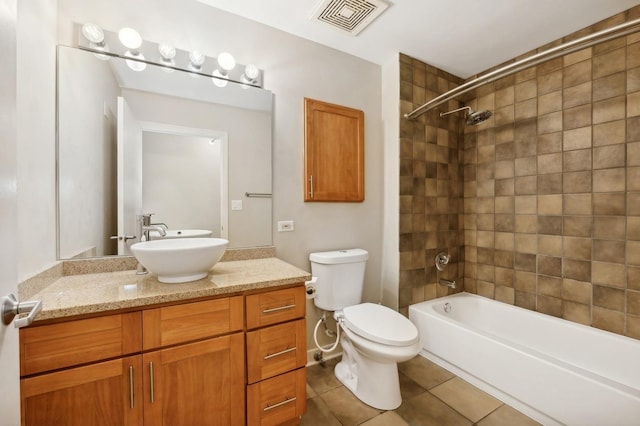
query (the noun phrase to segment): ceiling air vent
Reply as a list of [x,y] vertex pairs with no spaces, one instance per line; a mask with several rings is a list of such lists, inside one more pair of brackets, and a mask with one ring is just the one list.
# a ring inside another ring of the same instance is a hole
[[357,35],[361,31],[388,8],[389,4],[382,0],[323,0],[317,9],[312,18],[331,25],[347,32],[353,35]]

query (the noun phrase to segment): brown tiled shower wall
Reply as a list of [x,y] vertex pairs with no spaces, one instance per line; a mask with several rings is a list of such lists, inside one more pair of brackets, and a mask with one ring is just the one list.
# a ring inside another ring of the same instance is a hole
[[[445,104],[411,121],[401,118],[400,153],[400,305],[402,312],[412,303],[441,296],[452,290],[437,284],[439,278],[457,279],[459,289],[620,334],[640,338],[640,32],[561,57],[476,89],[475,94]],[[400,55],[402,115],[464,81],[417,60]],[[542,50],[640,16],[639,6],[538,49]],[[466,104],[476,110],[491,110],[494,116],[478,126],[464,126],[464,111],[441,119],[438,114]],[[443,273],[437,273],[433,259],[439,250],[451,253],[453,261]]]

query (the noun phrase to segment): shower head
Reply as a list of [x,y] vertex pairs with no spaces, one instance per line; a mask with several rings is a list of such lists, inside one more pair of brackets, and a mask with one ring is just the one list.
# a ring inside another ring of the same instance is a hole
[[440,113],[440,118],[450,114],[464,110],[468,110],[465,119],[465,123],[468,125],[477,125],[483,122],[492,116],[492,114],[489,110],[483,111],[473,111],[470,107],[467,106],[460,108],[448,112]]
[[482,111],[474,112],[470,110],[466,117],[465,123],[468,125],[477,125],[483,122],[492,116],[491,112],[487,110],[486,111]]

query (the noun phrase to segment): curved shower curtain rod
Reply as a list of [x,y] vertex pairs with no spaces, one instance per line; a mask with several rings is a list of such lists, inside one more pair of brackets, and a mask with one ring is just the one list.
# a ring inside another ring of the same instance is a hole
[[412,111],[403,115],[405,118],[411,120],[436,107],[460,95],[486,84],[547,61],[604,42],[634,33],[640,31],[640,18],[624,23],[574,40],[557,46],[504,66],[498,69],[478,77],[438,96]]

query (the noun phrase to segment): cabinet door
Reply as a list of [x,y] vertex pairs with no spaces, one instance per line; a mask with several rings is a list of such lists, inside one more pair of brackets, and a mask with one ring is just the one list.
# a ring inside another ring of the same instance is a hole
[[21,380],[22,424],[27,426],[38,425],[49,426],[124,425],[139,426],[142,421],[142,361],[139,355],[51,373]]
[[245,407],[244,386],[245,382],[244,361],[244,336],[241,332],[234,334],[148,353],[143,355],[145,406],[144,417],[146,426],[168,425],[194,426],[217,425],[243,425],[245,420]]
[[364,200],[364,115],[363,111],[319,101],[305,98],[305,187],[304,201],[327,201],[360,202]]

